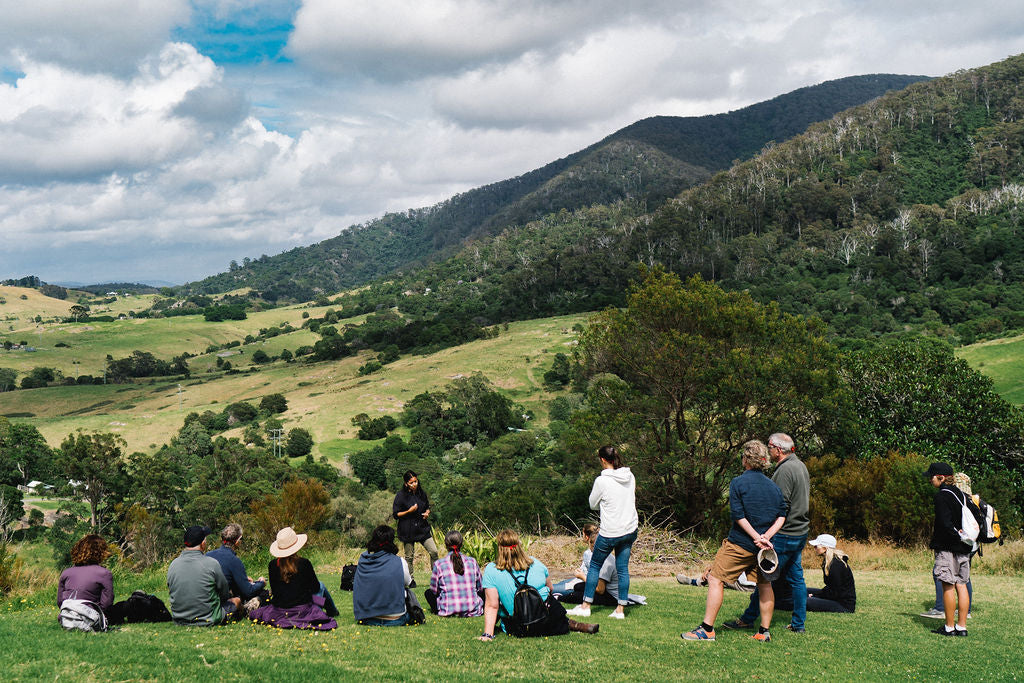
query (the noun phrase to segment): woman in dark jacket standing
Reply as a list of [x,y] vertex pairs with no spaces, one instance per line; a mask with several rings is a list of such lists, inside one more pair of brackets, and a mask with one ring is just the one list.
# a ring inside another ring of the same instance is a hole
[[[393,515],[398,520],[397,535],[404,546],[404,555],[411,575],[412,575],[415,546],[417,542],[422,544],[430,556],[431,570],[438,557],[438,550],[431,534],[431,526],[429,521],[430,509],[428,497],[420,485],[417,474],[411,470],[405,472],[403,488],[396,494],[393,505]],[[416,587],[414,578],[409,587]]]
[[934,498],[935,517],[933,533],[930,546],[935,552],[933,575],[942,585],[945,625],[933,630],[938,634],[952,636],[967,636],[966,621],[970,600],[966,585],[970,577],[969,560],[974,544],[963,541],[960,535],[964,504],[977,519],[980,513],[973,500],[954,485],[954,470],[946,463],[934,462],[924,474],[938,490]]

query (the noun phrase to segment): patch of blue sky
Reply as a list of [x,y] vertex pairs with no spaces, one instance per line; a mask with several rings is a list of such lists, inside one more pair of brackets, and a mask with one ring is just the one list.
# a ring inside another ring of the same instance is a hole
[[23,78],[26,74],[20,70],[16,70],[5,67],[0,67],[0,83],[14,85],[19,79]]
[[247,7],[236,5],[233,10],[226,13],[194,1],[191,25],[179,27],[174,31],[174,39],[192,44],[199,51],[223,66],[268,63],[286,63],[291,61],[283,52],[294,26],[292,21],[300,3],[293,0],[285,0],[280,2],[259,2]]

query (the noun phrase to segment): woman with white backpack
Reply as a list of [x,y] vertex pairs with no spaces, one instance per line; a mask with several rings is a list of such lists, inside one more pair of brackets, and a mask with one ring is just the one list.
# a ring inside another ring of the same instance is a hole
[[[930,546],[935,552],[933,575],[942,585],[945,625],[933,630],[937,634],[951,636],[967,636],[966,622],[970,598],[966,587],[970,577],[970,555],[976,545],[970,537],[971,531],[977,538],[978,528],[976,519],[980,512],[969,496],[954,485],[954,469],[946,463],[934,462],[924,474],[937,489],[934,499],[935,515],[934,528]],[[970,515],[976,517],[971,530]]]

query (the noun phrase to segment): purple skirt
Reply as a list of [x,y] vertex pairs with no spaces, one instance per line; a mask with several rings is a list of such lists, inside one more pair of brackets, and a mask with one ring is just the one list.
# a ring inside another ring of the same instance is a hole
[[295,628],[300,629],[329,630],[337,628],[336,620],[327,615],[323,610],[324,600],[321,596],[313,596],[313,602],[288,608],[282,608],[269,604],[263,606],[249,613],[249,618],[255,622],[267,624],[278,628],[287,629]]

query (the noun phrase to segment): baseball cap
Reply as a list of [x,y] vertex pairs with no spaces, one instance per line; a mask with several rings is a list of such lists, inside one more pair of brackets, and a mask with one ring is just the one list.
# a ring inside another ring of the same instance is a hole
[[201,526],[197,525],[188,527],[185,531],[183,539],[186,547],[195,547],[200,545],[206,537],[212,533],[212,529],[207,526]]
[[953,476],[954,470],[949,464],[941,462],[933,462],[925,472],[924,475],[926,478],[930,478],[936,475]]
[[837,540],[834,536],[827,534],[822,534],[807,543],[812,546],[819,546],[827,548],[837,548]]

